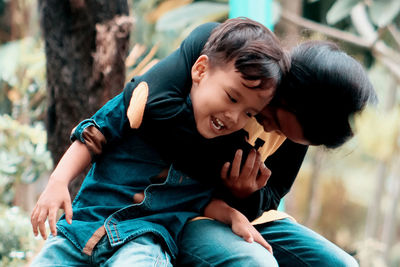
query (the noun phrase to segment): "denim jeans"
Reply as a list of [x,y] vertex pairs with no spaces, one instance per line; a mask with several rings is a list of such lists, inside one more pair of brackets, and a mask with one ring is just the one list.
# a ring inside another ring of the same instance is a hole
[[136,238],[119,247],[111,247],[107,238],[103,237],[95,247],[91,256],[82,253],[66,238],[62,235],[50,236],[41,251],[31,265],[32,267],[61,266],[69,267],[76,266],[100,266],[104,267],[115,266],[141,266],[145,267],[150,266],[172,266],[169,254],[163,248],[153,234],[147,233]]
[[327,267],[332,266],[336,267],[347,266],[359,266],[355,259],[331,242],[309,229],[288,219],[285,219],[263,224],[256,227],[273,249],[273,255],[257,243],[249,243],[245,241],[240,237],[235,235],[228,226],[213,220],[198,220],[187,223],[181,237],[179,245],[180,250],[180,254],[178,258],[179,266],[236,266],[240,267],[247,266],[297,266]]

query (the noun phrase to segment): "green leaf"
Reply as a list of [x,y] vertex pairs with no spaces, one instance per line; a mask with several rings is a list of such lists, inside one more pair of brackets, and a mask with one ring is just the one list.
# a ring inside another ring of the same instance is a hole
[[332,6],[329,10],[326,17],[328,24],[335,24],[349,15],[353,7],[358,4],[361,0],[337,0]]
[[204,1],[202,2],[195,2],[172,10],[166,13],[157,21],[156,26],[156,30],[162,32],[174,32],[179,31],[193,24],[194,20],[199,23],[203,22],[208,21],[210,17],[217,17],[222,15],[220,14],[227,14],[229,11],[229,7],[227,4]]
[[211,21],[219,21],[227,17],[229,12],[229,4],[218,3],[206,1],[196,2],[182,6],[167,12],[157,21],[155,26],[156,32],[155,37],[155,41],[163,44],[158,51],[159,56],[165,56],[170,53],[179,46],[180,42],[196,27],[203,23]]
[[369,9],[369,13],[372,20],[374,24],[381,28],[391,23],[398,14],[399,14],[400,10],[400,1],[398,0],[376,0],[372,2],[372,4]]
[[0,46],[0,80],[3,80],[12,85],[13,85],[17,82],[17,78],[15,75],[16,70],[18,66],[20,51],[20,41],[13,41]]

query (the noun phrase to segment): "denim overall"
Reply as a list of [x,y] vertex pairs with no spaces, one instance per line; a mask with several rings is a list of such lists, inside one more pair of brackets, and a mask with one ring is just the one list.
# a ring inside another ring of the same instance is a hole
[[[76,246],[78,250],[90,256],[96,244],[89,244],[94,240],[99,241],[99,233],[106,233],[111,247],[120,246],[141,235],[152,233],[159,238],[174,259],[177,253],[176,241],[179,234],[187,220],[200,214],[211,197],[211,186],[204,185],[171,167],[166,180],[161,183],[153,183],[155,177],[170,165],[163,161],[157,150],[143,138],[144,133],[127,128],[123,95],[120,94],[109,102],[90,119],[82,121],[76,128],[73,134],[73,139],[84,141],[82,135],[85,128],[91,126],[97,127],[106,136],[107,144],[102,154],[95,158],[93,164],[82,185],[80,190],[73,203],[73,222],[70,226],[63,216],[57,224],[57,229]],[[134,195],[145,191],[145,199],[140,203],[134,203],[133,199]]]

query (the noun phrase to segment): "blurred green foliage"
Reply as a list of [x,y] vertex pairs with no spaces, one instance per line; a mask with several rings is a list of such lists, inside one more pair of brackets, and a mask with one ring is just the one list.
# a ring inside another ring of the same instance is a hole
[[30,183],[34,181],[52,168],[52,161],[49,153],[46,148],[46,133],[42,119],[43,119],[45,110],[45,58],[42,43],[34,38],[27,38],[7,43],[0,47],[0,58],[5,59],[0,62],[0,79],[2,87],[0,100],[2,101],[2,108],[0,116],[0,203],[11,205],[14,198],[14,185],[19,182]]
[[161,58],[167,55],[177,48],[183,39],[196,27],[203,23],[214,21],[222,21],[228,18],[229,7],[228,0],[200,1],[192,0],[167,0],[163,1],[149,0],[131,0],[133,8],[133,15],[136,19],[135,28],[132,34],[135,42],[143,44],[148,47],[152,47],[156,44],[160,43],[161,45],[158,51],[157,56]]
[[14,186],[16,182],[31,183],[50,170],[52,166],[52,162],[50,154],[46,148],[46,134],[42,124],[38,123],[32,126],[22,124],[12,118],[8,115],[2,115],[0,118],[0,147],[2,148],[0,151],[0,203],[4,204],[11,205],[14,198]]
[[13,267],[22,266],[28,258],[32,257],[37,244],[35,240],[31,229],[29,217],[20,209],[17,207],[10,207],[0,204],[0,267]]
[[22,183],[31,183],[47,173],[52,169],[52,160],[49,152],[46,147],[47,143],[46,133],[43,120],[45,115],[46,99],[45,55],[43,42],[39,38],[39,32],[38,36],[28,37],[0,45],[0,175],[0,266],[21,266],[33,255],[32,251],[37,244],[33,237],[29,216],[19,208],[14,206],[17,186]]

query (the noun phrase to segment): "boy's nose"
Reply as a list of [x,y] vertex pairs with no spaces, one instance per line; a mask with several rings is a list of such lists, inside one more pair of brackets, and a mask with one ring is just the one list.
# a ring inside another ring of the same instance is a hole
[[231,126],[230,124],[230,128],[236,128],[240,122],[241,116],[240,112],[238,111],[229,111],[224,115],[229,119]]

